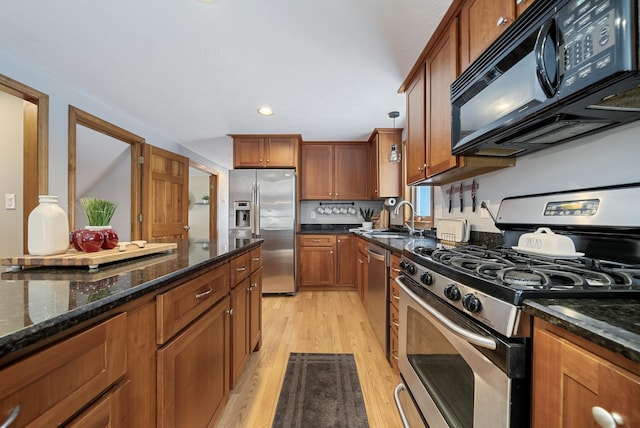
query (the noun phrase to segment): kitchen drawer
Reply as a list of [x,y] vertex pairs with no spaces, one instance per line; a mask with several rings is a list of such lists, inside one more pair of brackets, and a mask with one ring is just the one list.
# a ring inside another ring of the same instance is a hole
[[368,251],[368,243],[365,239],[359,238],[358,241],[358,251],[366,256]]
[[397,335],[399,324],[399,310],[397,306],[395,305],[390,305],[389,312],[390,310],[389,319],[390,327],[393,331],[395,329]]
[[398,340],[398,333],[397,329],[391,328],[389,336],[389,362],[392,368],[395,373],[399,373],[398,362],[399,343]]
[[300,245],[304,247],[327,247],[336,245],[336,235],[302,235],[300,238]]
[[177,287],[163,294],[157,295],[157,344],[163,344],[201,315],[229,292],[229,265],[224,263]]
[[389,275],[391,279],[391,282],[395,284],[394,279],[401,273],[400,266],[400,257],[396,256],[397,255],[392,255],[391,258]]
[[399,287],[396,283],[395,280],[391,280],[390,283],[390,291],[389,298],[391,305],[392,306],[396,308],[397,311],[399,307]]
[[246,252],[230,260],[231,284],[232,289],[250,275],[251,271],[251,252]]
[[254,272],[262,266],[261,251],[261,247],[258,247],[250,251],[250,268],[251,272]]
[[0,414],[3,422],[12,410],[20,406],[19,414],[11,426],[31,426],[52,427],[61,425],[99,396],[127,372],[127,314],[120,314],[43,350],[0,371]]
[[85,428],[124,427],[128,425],[126,420],[128,405],[128,397],[127,392],[130,381],[117,387],[105,394],[95,403],[72,420],[65,428]]

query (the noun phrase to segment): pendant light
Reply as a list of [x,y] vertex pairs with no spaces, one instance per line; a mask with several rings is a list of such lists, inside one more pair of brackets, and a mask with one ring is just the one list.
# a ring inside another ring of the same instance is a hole
[[[402,152],[398,151],[397,144],[393,143],[391,147],[391,151],[388,156],[388,161],[392,163],[399,163],[401,160],[401,153]],[[395,130],[395,119],[400,116],[398,111],[393,111],[388,113],[388,117],[392,119],[393,119],[393,126],[394,132]],[[394,139],[395,137],[395,132],[394,133]]]

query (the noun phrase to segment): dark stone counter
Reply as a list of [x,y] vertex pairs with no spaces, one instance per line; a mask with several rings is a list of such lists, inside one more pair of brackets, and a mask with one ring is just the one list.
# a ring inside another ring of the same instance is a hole
[[0,359],[32,346],[79,324],[97,317],[146,294],[159,289],[180,278],[262,244],[262,239],[247,240],[244,246],[228,249],[226,245],[214,241],[208,242],[180,241],[175,252],[144,256],[116,263],[101,265],[96,271],[85,268],[32,268],[14,272],[3,272],[0,276]]
[[335,234],[350,233],[350,229],[360,228],[361,224],[301,224],[300,231],[297,233],[304,234]]
[[565,329],[575,334],[640,364],[640,300],[628,299],[536,299],[524,301],[524,311],[534,316]]

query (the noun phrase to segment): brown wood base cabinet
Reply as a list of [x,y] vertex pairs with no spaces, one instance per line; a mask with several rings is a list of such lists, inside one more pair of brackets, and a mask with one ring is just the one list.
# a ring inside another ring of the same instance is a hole
[[153,292],[118,307],[99,322],[90,322],[71,331],[67,335],[17,361],[8,363],[0,369],[0,415],[5,419],[14,412],[17,416],[11,425],[2,425],[6,420],[0,420],[1,426],[68,427],[213,427],[228,401],[231,387],[241,375],[252,352],[261,347],[262,270],[261,247],[256,247],[234,257],[191,273]]
[[398,339],[399,335],[398,331],[400,323],[399,310],[399,288],[395,281],[401,272],[400,267],[400,257],[394,254],[391,257],[391,262],[389,270],[389,282],[390,286],[389,295],[389,362],[395,373],[399,373],[398,362],[398,352],[399,348]]
[[[534,322],[533,351],[533,424],[535,428],[616,426],[631,427],[640,426],[640,365],[635,363],[583,339],[563,329],[536,318]],[[601,422],[596,424],[596,418]]]

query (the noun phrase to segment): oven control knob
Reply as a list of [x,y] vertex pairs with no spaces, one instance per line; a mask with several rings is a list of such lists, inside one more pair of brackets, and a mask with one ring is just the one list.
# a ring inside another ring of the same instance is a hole
[[467,294],[463,297],[462,301],[463,307],[467,310],[472,313],[475,313],[480,312],[481,308],[482,310],[482,305],[480,301],[475,295],[471,294]]
[[459,288],[454,284],[450,284],[446,286],[444,290],[444,294],[449,300],[456,301],[460,300],[461,296],[461,294]]
[[421,282],[426,285],[431,285],[433,281],[432,275],[428,272],[425,272],[421,274],[420,279]]
[[416,266],[411,263],[406,261],[401,261],[400,266],[402,270],[412,275],[415,274],[416,270]]

